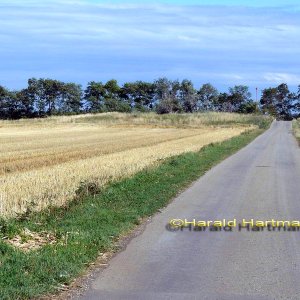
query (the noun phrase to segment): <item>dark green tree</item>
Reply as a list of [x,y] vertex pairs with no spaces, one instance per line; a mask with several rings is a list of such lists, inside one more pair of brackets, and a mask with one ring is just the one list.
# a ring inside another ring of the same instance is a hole
[[242,103],[239,108],[238,111],[239,113],[250,114],[257,113],[259,112],[259,108],[258,103],[257,103],[253,101],[247,101],[249,102]]
[[28,96],[32,98],[31,100],[36,104],[36,107],[40,116],[47,115],[52,115],[53,113],[57,113],[57,107],[61,92],[62,82],[57,80],[47,79],[40,78],[40,79],[31,78],[28,82],[28,89],[27,87]]
[[166,78],[160,78],[154,82],[155,88],[155,95],[156,109],[157,113],[161,114],[178,112],[182,111],[182,108],[180,104],[180,85],[179,81],[173,81],[169,80]]
[[277,89],[275,88],[267,88],[262,91],[262,95],[260,101],[260,106],[263,113],[267,113],[273,116],[277,116],[276,103]]
[[78,113],[81,111],[82,105],[82,100],[81,102],[82,96],[82,90],[81,85],[80,85],[73,83],[63,83],[61,86],[61,98],[59,112],[62,113]]
[[185,112],[191,113],[197,110],[197,92],[194,87],[192,82],[190,80],[184,79],[186,80],[183,80],[180,86],[180,102],[182,107]]
[[152,109],[154,105],[153,100],[154,102],[154,85],[151,83],[146,82],[142,81],[135,81],[137,82],[129,83],[125,83],[123,87],[121,89],[121,98],[128,102],[133,109],[140,111],[148,111]]
[[210,83],[207,83],[202,85],[202,86],[198,92],[198,105],[197,103],[198,110],[203,111],[219,110],[219,104],[218,102],[219,98],[219,93],[217,89],[213,87]]
[[87,110],[88,111],[93,112],[97,112],[102,110],[103,109],[104,101],[104,97],[106,94],[106,90],[102,82],[98,82],[93,81],[89,82],[86,89],[84,93],[84,98],[86,102]]
[[12,96],[11,94],[5,87],[1,86],[0,87],[0,118],[5,119],[9,118],[9,104],[12,100]]
[[292,112],[294,100],[296,99],[296,95],[290,92],[289,88],[287,84],[283,83],[278,86],[276,90],[277,90],[276,95],[276,103],[275,101],[277,118],[285,120],[288,120],[292,118]]
[[290,92],[288,85],[283,83],[278,86],[279,87],[273,88],[269,88],[264,90],[260,101],[261,109],[264,113],[268,113],[279,119],[288,120],[292,118],[295,113],[295,109],[297,105],[297,94]]
[[35,117],[36,115],[34,99],[29,93],[28,89],[26,88],[16,92],[16,97],[20,102],[20,118],[28,118]]
[[216,102],[214,105],[214,109],[217,111],[222,112],[220,111],[227,112],[231,112],[233,111],[232,104],[231,104],[229,95],[226,93],[220,93]]
[[46,104],[44,91],[43,84],[41,79],[32,78],[28,80],[27,95],[30,99],[29,101],[34,103],[36,111],[38,116],[44,116],[46,112]]
[[121,89],[116,80],[112,79],[112,80],[107,81],[105,85],[104,84],[105,93],[104,98],[107,99],[113,99],[118,100],[120,99],[120,95]]
[[294,115],[299,118],[300,118],[300,84],[298,87],[298,91],[296,97],[294,105]]
[[251,96],[251,92],[250,94],[249,89],[247,86],[239,85],[237,86],[232,87],[234,88],[229,88],[229,102],[231,105],[231,109],[229,110],[235,112],[239,111],[241,105],[252,101]]

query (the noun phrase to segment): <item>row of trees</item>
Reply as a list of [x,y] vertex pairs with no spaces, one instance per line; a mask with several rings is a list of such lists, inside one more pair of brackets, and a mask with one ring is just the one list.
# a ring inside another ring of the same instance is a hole
[[260,102],[261,110],[265,113],[271,114],[279,119],[284,119],[286,120],[291,119],[294,117],[300,117],[300,85],[297,93],[291,92],[290,91],[287,84],[282,84],[275,88],[268,88],[263,90],[262,95]]
[[89,112],[103,112],[118,111],[122,112],[139,111],[155,111],[159,113],[172,113],[206,111],[215,111],[251,113],[262,111],[280,118],[286,119],[298,113],[300,109],[300,88],[298,93],[291,93],[285,83],[275,88],[270,88],[263,91],[260,103],[253,102],[248,86],[236,86],[229,89],[228,93],[221,93],[209,83],[204,84],[198,91],[190,80],[177,81],[161,78],[151,83],[140,81],[129,83],[119,86],[116,80],[110,80],[106,83],[90,81],[84,91],[80,85],[73,83],[66,83],[56,80],[30,78],[26,88],[19,91],[12,91],[0,86],[0,119],[16,119],[24,117],[42,117],[47,115],[70,114]]

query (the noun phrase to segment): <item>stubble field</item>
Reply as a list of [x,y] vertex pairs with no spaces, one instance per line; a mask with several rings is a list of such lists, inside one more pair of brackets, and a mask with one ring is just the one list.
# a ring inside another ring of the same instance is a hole
[[132,175],[145,168],[156,164],[165,158],[187,152],[196,151],[209,144],[223,141],[255,127],[255,117],[224,114],[207,114],[171,116],[158,116],[153,114],[129,115],[113,114],[90,115],[70,117],[56,117],[39,120],[24,120],[16,122],[8,122],[4,121],[0,123],[0,183],[1,217],[11,217],[33,210],[40,210],[50,206],[64,206],[82,193],[100,189],[110,182]]

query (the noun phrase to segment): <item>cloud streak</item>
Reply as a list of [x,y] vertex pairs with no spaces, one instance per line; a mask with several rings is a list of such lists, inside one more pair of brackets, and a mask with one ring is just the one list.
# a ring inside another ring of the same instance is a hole
[[18,88],[24,86],[28,77],[49,77],[86,84],[89,80],[107,80],[114,77],[121,82],[133,80],[152,80],[161,76],[167,76],[176,79],[190,78],[198,85],[210,81],[221,89],[232,84],[247,84],[253,87],[277,84],[281,79],[295,86],[298,84],[300,65],[298,58],[300,50],[300,12],[283,7],[265,9],[257,7],[217,6],[146,4],[116,4],[94,3],[86,1],[2,1],[0,5],[0,60],[1,64],[0,83],[12,88]]

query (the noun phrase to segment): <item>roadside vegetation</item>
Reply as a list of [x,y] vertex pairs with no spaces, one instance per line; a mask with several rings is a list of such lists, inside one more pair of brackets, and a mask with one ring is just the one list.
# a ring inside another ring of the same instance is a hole
[[300,119],[295,120],[293,121],[293,125],[294,133],[299,142],[299,146],[300,144]]
[[[187,132],[193,136],[187,136],[180,130],[181,142],[167,142],[163,147],[155,146],[150,154],[154,156],[154,162],[162,158],[166,158],[158,164],[144,164],[143,168],[137,167],[134,172],[133,176],[115,181],[106,186],[100,191],[92,186],[82,185],[82,195],[75,201],[68,202],[64,207],[58,208],[51,207],[40,212],[28,213],[17,219],[2,219],[0,226],[0,249],[1,253],[0,262],[0,291],[1,299],[29,299],[42,295],[59,291],[66,288],[73,278],[80,275],[90,263],[107,251],[115,251],[116,242],[119,236],[127,232],[140,222],[142,218],[152,215],[160,208],[166,205],[179,192],[219,162],[248,144],[264,130],[256,128],[251,131],[232,128],[208,128],[204,135],[196,129],[194,137],[191,128]],[[145,159],[152,146],[146,146],[134,162]],[[75,180],[77,175],[72,173],[76,168],[69,171],[62,167],[61,172],[66,173]],[[126,162],[126,157],[119,156],[119,163]],[[95,168],[94,174],[101,175],[101,169]],[[167,158],[170,154],[174,155],[178,151],[182,154]],[[133,164],[134,153],[130,158],[129,163]],[[177,148],[182,142],[186,148]],[[204,136],[208,136],[207,142],[203,142]],[[208,138],[214,133],[215,139]],[[167,150],[168,154],[157,149]],[[220,135],[223,142],[218,142]],[[19,172],[20,177],[26,172]],[[1,175],[2,180],[8,175]],[[226,129],[229,133],[224,137]],[[87,166],[93,162],[88,160]],[[60,185],[60,178],[56,183]],[[268,122],[263,122],[266,127]],[[28,136],[25,131],[26,141]],[[10,176],[15,176],[13,172]],[[175,147],[176,151],[172,152]]]
[[108,112],[110,113],[91,113],[67,116],[52,116],[45,118],[24,119],[4,121],[6,120],[0,120],[0,127],[20,127],[25,126],[34,127],[47,125],[47,126],[59,124],[83,124],[111,126],[124,126],[128,127],[137,126],[149,126],[164,128],[164,127],[181,128],[197,128],[205,126],[219,126],[223,127],[253,125],[263,128],[267,127],[271,116],[262,116],[262,114],[246,114],[223,112],[210,112],[187,113],[159,114],[153,112],[145,113],[140,112],[130,113]]

